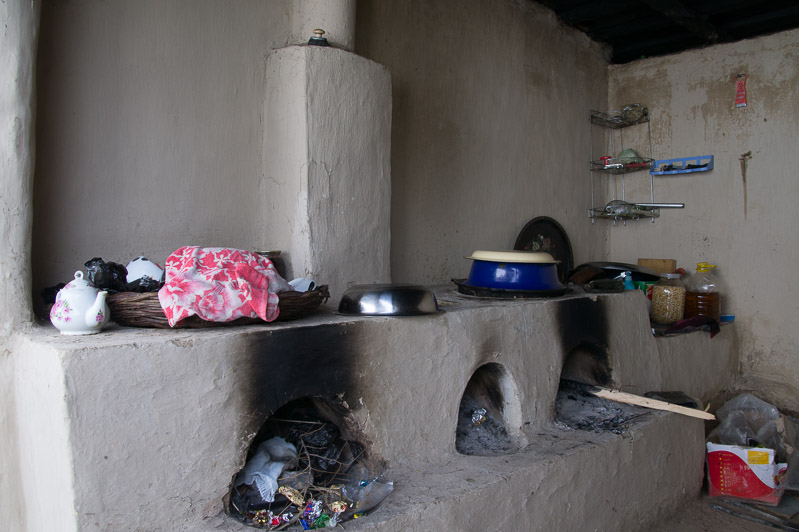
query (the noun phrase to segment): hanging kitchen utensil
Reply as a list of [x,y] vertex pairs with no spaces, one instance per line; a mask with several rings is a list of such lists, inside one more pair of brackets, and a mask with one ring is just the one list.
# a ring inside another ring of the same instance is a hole
[[558,278],[561,283],[565,282],[574,264],[572,248],[568,237],[562,226],[556,221],[550,217],[542,216],[534,218],[526,224],[518,236],[514,245],[515,250],[549,253],[558,262],[557,267]]
[[604,209],[606,213],[621,216],[633,216],[642,210],[648,212],[661,208],[684,208],[684,203],[631,203],[620,200],[612,200],[606,204]]

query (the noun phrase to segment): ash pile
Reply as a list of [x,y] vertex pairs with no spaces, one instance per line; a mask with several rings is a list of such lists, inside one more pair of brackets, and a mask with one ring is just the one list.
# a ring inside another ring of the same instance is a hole
[[360,517],[374,508],[393,490],[393,482],[381,482],[368,466],[363,446],[356,442],[344,439],[338,426],[321,417],[293,412],[298,419],[271,418],[266,424],[272,433],[258,439],[244,467],[235,477],[229,496],[228,513],[247,525],[267,530],[332,528],[347,520]]
[[508,454],[516,451],[518,447],[512,440],[502,420],[492,411],[483,407],[473,398],[465,394],[460,404],[456,434],[456,450],[462,455],[494,456]]
[[636,406],[623,404],[594,396],[586,390],[584,386],[565,380],[561,380],[556,400],[556,406],[555,425],[564,429],[597,432],[611,432],[615,434],[623,434],[634,421],[649,413],[649,409]]

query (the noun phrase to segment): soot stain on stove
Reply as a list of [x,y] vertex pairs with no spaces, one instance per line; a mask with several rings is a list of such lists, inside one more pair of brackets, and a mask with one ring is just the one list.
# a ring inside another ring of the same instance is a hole
[[558,334],[566,351],[570,351],[580,344],[587,343],[608,346],[609,328],[604,301],[600,299],[594,301],[586,298],[564,300],[559,302],[557,313]]
[[605,385],[611,382],[611,372],[608,351],[609,328],[605,305],[603,300],[573,299],[560,302],[557,313],[558,334],[566,356],[561,377],[588,384]]
[[312,331],[304,328],[279,329],[255,338],[245,350],[243,368],[247,372],[245,396],[245,414],[260,420],[253,419],[256,429],[265,418],[290,401],[304,397],[323,397],[330,398],[343,394],[352,388],[357,340],[361,327],[356,323],[315,326]]

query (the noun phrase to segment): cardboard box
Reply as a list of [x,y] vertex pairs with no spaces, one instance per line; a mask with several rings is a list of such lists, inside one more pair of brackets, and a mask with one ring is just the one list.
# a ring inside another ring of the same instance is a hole
[[672,273],[677,267],[677,261],[674,259],[665,259],[643,258],[638,258],[637,262],[639,266],[650,268],[659,274]]
[[752,500],[763,504],[775,506],[779,504],[783,491],[779,486],[780,480],[787,469],[787,464],[775,464],[775,451],[771,449],[725,445],[707,442],[707,453],[709,492],[710,497],[722,497]]

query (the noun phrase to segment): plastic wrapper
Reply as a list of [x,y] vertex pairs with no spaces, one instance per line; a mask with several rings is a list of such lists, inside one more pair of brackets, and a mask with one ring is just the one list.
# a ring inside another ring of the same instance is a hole
[[132,292],[144,293],[147,292],[157,292],[164,283],[146,276],[130,282],[126,284],[126,290]]
[[481,408],[476,410],[472,413],[471,421],[472,419],[472,425],[475,426],[480,425],[486,418],[487,412],[485,408]]
[[284,496],[288,499],[294,504],[301,508],[304,504],[304,500],[302,496],[299,491],[293,488],[286,486],[280,486],[278,490],[279,493]]
[[309,500],[306,504],[303,513],[303,517],[311,521],[315,520],[322,514],[323,504],[322,500]]
[[376,507],[393,491],[394,487],[393,481],[385,483],[377,481],[373,481],[363,485],[359,485],[355,487],[349,486],[345,486],[341,489],[344,496],[353,501],[352,506],[342,516],[345,520],[357,513],[363,514]]
[[278,480],[279,486],[293,489],[295,492],[304,491],[315,483],[312,471],[308,470],[294,471],[285,471]]

